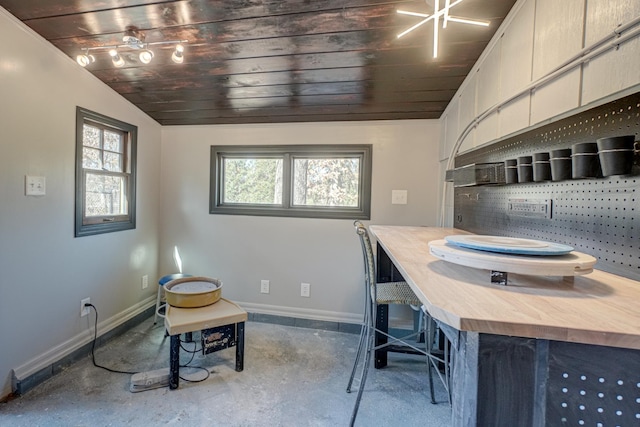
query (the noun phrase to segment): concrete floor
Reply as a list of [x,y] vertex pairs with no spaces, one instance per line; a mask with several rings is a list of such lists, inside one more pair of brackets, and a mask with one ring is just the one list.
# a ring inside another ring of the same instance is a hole
[[[0,405],[0,426],[138,426],[161,425],[218,426],[347,426],[357,393],[347,394],[345,390],[355,354],[358,335],[256,322],[246,322],[245,371],[235,372],[235,349],[228,349],[205,356],[196,356],[192,365],[209,367],[212,375],[202,383],[188,383],[182,380],[178,391],[164,388],[135,393],[130,393],[130,375],[113,373],[94,367],[89,356],[18,398]],[[450,425],[451,409],[447,403],[431,404],[428,397],[426,365],[422,358],[391,353],[389,367],[381,370],[371,369],[355,425],[390,426],[430,426],[445,427]],[[164,338],[163,327],[149,319],[95,351],[97,363],[119,370],[146,371],[168,367],[169,339]],[[195,379],[203,376],[204,372],[182,368],[181,375]],[[446,399],[442,385],[436,381],[437,398],[441,403]],[[187,354],[181,352],[181,363],[188,362]]]

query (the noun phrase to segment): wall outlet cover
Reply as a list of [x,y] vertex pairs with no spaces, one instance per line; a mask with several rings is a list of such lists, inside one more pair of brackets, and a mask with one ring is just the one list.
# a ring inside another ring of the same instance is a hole
[[301,283],[301,296],[304,297],[310,297],[310,284],[308,283]]
[[392,204],[407,204],[408,194],[407,190],[392,190]]
[[261,280],[261,293],[268,294],[269,294],[270,290],[270,284],[269,280]]

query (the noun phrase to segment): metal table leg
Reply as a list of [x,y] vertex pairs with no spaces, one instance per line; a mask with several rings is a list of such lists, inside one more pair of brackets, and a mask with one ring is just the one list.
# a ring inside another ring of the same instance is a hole
[[179,364],[180,342],[180,334],[176,335],[172,335],[170,338],[170,361],[169,384],[169,389],[177,389],[179,385]]
[[[381,304],[377,306],[377,310],[375,322],[378,330],[388,333],[388,321],[389,307],[385,304]],[[387,347],[381,349],[375,350],[375,357],[374,368],[379,369],[385,367],[387,364]],[[387,336],[377,332],[375,334],[375,346],[386,344],[388,340]]]
[[235,370],[239,372],[243,371],[244,361],[244,348],[245,322],[240,322],[236,324],[237,331],[236,346],[236,365]]

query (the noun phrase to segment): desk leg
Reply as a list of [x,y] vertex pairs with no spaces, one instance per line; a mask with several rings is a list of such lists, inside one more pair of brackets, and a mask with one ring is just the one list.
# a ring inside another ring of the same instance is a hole
[[169,389],[177,389],[179,385],[179,363],[180,341],[180,334],[170,336],[170,359],[169,382]]
[[240,322],[236,324],[236,330],[237,334],[236,341],[236,364],[235,371],[239,372],[243,371],[244,361],[244,344],[245,326],[245,322]]
[[[389,307],[385,304],[381,304],[377,306],[376,319],[376,328],[388,334],[388,317]],[[382,368],[387,365],[387,349],[383,348],[375,351],[375,360],[374,365],[376,369]],[[380,333],[376,332],[375,337],[375,346],[386,344],[388,340],[386,336]]]

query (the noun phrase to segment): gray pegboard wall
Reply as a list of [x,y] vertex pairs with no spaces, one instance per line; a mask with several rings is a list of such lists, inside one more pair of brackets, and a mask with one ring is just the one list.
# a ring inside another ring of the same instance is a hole
[[[594,179],[576,179],[554,182],[550,181],[500,185],[490,185],[454,188],[454,226],[475,233],[541,239],[569,245],[598,259],[596,268],[636,280],[640,280],[640,167],[637,154],[632,174]],[[589,142],[605,136],[636,135],[636,141],[640,140],[640,92],[558,121],[456,157],[456,167],[475,163],[496,162],[544,151],[569,147],[576,142]],[[514,199],[550,204],[550,218],[519,215],[508,209]]]

